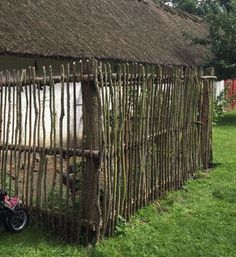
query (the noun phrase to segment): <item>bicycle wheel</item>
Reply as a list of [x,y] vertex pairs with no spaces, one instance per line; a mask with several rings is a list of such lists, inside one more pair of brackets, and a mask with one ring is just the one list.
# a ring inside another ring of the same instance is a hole
[[6,216],[5,224],[5,229],[8,231],[15,233],[22,231],[28,224],[29,222],[29,215],[27,210],[23,207],[16,207],[15,209],[15,213],[14,215],[10,215]]

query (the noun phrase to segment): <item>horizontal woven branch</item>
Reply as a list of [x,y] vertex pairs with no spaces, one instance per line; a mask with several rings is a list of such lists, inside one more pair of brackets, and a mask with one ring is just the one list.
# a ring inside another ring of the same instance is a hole
[[54,148],[32,147],[21,145],[0,145],[0,150],[18,151],[23,152],[35,152],[40,154],[44,153],[46,155],[62,154],[64,156],[83,156],[90,157],[99,158],[100,154],[100,151],[96,150],[92,150],[74,149],[66,149]]

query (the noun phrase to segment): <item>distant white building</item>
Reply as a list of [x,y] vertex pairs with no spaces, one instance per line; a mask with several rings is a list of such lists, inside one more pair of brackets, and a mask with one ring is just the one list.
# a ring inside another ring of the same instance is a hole
[[214,96],[215,98],[220,95],[220,93],[224,90],[225,84],[224,80],[220,80],[222,81],[216,81],[214,85]]

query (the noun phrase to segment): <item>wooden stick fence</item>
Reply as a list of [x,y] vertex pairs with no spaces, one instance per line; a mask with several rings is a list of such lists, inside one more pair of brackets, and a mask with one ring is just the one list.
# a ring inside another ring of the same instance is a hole
[[60,71],[53,71],[49,66],[48,72],[43,66],[43,76],[38,78],[34,66],[26,70],[0,73],[0,185],[11,194],[21,196],[24,205],[30,208],[37,223],[61,235],[66,241],[82,243],[97,242],[101,237],[113,234],[121,216],[127,220],[139,209],[170,191],[181,188],[186,180],[192,176],[199,169],[208,169],[212,163],[212,91],[214,76],[212,68],[204,71],[202,68],[178,67],[132,63],[121,63],[115,64],[93,60],[74,63],[66,66],[62,65]]
[[100,88],[103,123],[103,145],[104,152],[100,183],[103,200],[101,207],[102,219],[102,235],[109,235],[113,233],[120,216],[128,220],[138,209],[161,196],[166,192],[180,188],[189,177],[193,176],[194,172],[202,168],[207,169],[211,163],[211,128],[212,86],[214,75],[211,69],[204,74],[201,68],[178,67],[130,64],[120,64],[117,75],[115,78],[110,64],[100,62],[97,67],[99,76],[96,82]]

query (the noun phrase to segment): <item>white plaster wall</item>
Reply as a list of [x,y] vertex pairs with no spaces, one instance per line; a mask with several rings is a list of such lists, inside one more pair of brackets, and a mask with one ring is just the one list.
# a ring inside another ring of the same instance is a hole
[[[7,95],[7,102],[6,109],[4,109],[4,100],[2,106],[2,122],[1,126],[3,133],[1,139],[2,143],[7,143],[7,136],[8,138],[8,144],[15,144],[19,142],[20,130],[21,132],[21,141],[23,145],[28,145],[33,143],[33,137],[30,138],[30,130],[32,136],[34,133],[34,126],[36,119],[33,94],[31,94],[31,108],[30,107],[30,94],[29,96],[30,86],[27,86],[27,95],[26,93],[26,89],[24,86],[17,104],[16,97],[16,90],[14,94],[13,86],[9,91],[9,88],[3,87],[3,101]],[[78,148],[81,142],[83,125],[82,120],[82,107],[81,84],[76,82],[76,97],[75,101],[76,107],[76,122],[74,119],[74,88],[73,83],[69,83],[69,89],[70,101],[68,102],[66,83],[64,89],[64,112],[65,114],[63,118],[63,143],[65,148],[67,145],[67,124],[68,118],[70,127],[69,131],[70,139],[70,145],[72,148],[75,142]],[[52,122],[53,118],[50,109],[50,93],[49,86],[46,86],[45,100],[44,123],[43,120],[43,89],[37,90],[36,101],[37,108],[41,107],[40,114],[40,123],[37,122],[37,126],[36,141],[38,146],[38,138],[39,140],[39,147],[43,142],[43,124],[45,124],[45,132],[46,146],[50,147],[50,137],[54,127]],[[55,84],[55,113],[56,145],[59,146],[60,121],[62,97],[62,93],[61,84]],[[21,124],[16,125],[16,119],[17,105],[18,107],[18,113],[21,114]],[[76,126],[76,138],[74,138],[74,123]],[[38,91],[40,95],[40,101],[38,101]],[[21,99],[21,109],[19,103],[19,99]],[[15,101],[13,101],[13,93],[15,96]],[[27,97],[28,95],[28,108],[27,105]],[[31,89],[33,92],[33,87],[31,84]],[[4,123],[4,114],[5,116],[5,126]],[[29,115],[31,109],[31,118]],[[10,103],[9,100],[9,94],[10,92]],[[69,116],[67,111],[67,110],[69,110]],[[17,140],[15,137],[17,134]]]
[[[20,95],[21,101],[21,108],[20,112],[22,117],[21,122],[21,129],[16,126],[16,92],[15,95],[15,101],[13,101],[13,86],[10,91],[11,98],[9,102],[9,89],[2,87],[3,98],[2,109],[2,121],[0,125],[2,132],[1,138],[0,139],[1,143],[6,143],[8,137],[8,144],[15,144],[19,141],[20,129],[21,131],[21,143],[28,145],[33,143],[33,137],[29,138],[30,132],[33,135],[35,120],[35,111],[33,103],[33,93],[31,97],[32,104],[31,109],[32,114],[30,118],[29,115],[30,107],[26,108],[27,104],[26,97],[26,88],[24,87]],[[81,84],[76,82],[76,97],[75,101],[76,107],[76,122],[74,119],[74,101],[73,97],[74,93],[73,88],[73,83],[69,83],[70,103],[68,101],[66,88],[66,84],[65,82],[64,95],[64,107],[65,115],[63,119],[63,141],[64,147],[66,147],[67,139],[67,121],[69,118],[70,130],[70,145],[73,146],[75,142],[78,148],[81,144],[82,132],[83,127],[82,120],[82,105]],[[61,64],[67,65],[67,61],[64,61],[46,58],[28,58],[17,56],[0,56],[0,71],[4,71],[8,70],[11,71],[15,70],[28,69],[29,66],[36,66],[36,70],[37,76],[42,76],[42,67],[45,66],[47,72],[50,64],[52,66],[54,76],[60,75],[60,68]],[[50,111],[50,102],[49,87],[46,85],[45,110],[45,116],[44,120],[45,126],[46,146],[50,147],[50,135],[53,130],[52,118]],[[61,104],[62,100],[61,95],[61,84],[55,84],[55,118],[56,140],[56,145],[59,146],[59,123],[61,111]],[[37,124],[37,130],[36,139],[37,145],[42,145],[43,141],[43,123],[42,118],[43,94],[43,90],[40,90],[41,119],[39,124]],[[6,109],[4,109],[4,99],[5,95],[7,96]],[[76,138],[74,138],[74,123],[76,126]],[[29,99],[29,92],[30,86],[27,86],[28,96]],[[70,108],[69,117],[67,113],[67,108]],[[37,106],[39,107],[38,97],[37,99]],[[25,126],[25,121],[28,124]],[[39,129],[39,135],[38,132],[38,127]],[[13,112],[14,107],[15,111]]]

